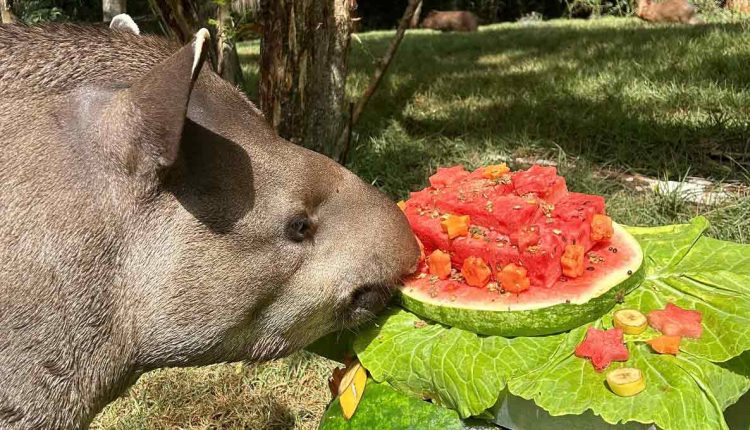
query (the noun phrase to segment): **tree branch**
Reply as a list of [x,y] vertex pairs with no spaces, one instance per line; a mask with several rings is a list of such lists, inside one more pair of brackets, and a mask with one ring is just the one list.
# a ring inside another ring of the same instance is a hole
[[422,0],[409,0],[406,8],[398,26],[396,33],[391,41],[387,50],[379,62],[375,70],[368,86],[353,108],[347,125],[342,132],[339,141],[344,143],[338,146],[343,147],[339,160],[342,164],[346,162],[349,150],[351,131],[358,121],[366,105],[380,84],[403,38],[406,29],[410,27],[411,21],[418,7],[421,6]]

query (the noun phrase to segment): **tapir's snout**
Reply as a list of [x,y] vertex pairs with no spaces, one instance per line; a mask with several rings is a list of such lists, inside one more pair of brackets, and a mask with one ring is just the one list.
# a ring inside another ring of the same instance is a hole
[[420,250],[413,233],[405,216],[395,203],[369,185],[362,184],[357,191],[358,199],[355,219],[359,220],[355,229],[361,234],[352,240],[350,253],[353,258],[352,265],[358,269],[354,271],[359,274],[353,287],[348,289],[346,299],[346,310],[345,325],[351,327],[363,322],[382,310],[396,291],[402,278],[416,270],[420,254]]

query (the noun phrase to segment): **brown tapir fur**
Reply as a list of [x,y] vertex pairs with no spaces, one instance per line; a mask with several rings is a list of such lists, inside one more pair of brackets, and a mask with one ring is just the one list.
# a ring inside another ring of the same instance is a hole
[[85,429],[98,411],[148,370],[166,366],[188,366],[239,360],[267,360],[296,351],[327,332],[360,323],[382,307],[397,279],[414,268],[419,251],[404,216],[392,202],[333,161],[280,139],[244,95],[203,66],[207,31],[201,30],[194,41],[181,48],[161,38],[105,29],[62,25],[40,27],[0,26],[0,429]]
[[727,0],[724,6],[725,9],[740,13],[746,14],[750,13],[750,0]]
[[429,12],[422,22],[420,27],[443,31],[453,31],[472,32],[477,31],[478,25],[478,20],[477,16],[470,12],[466,11],[433,11]]
[[696,16],[697,10],[694,6],[688,3],[687,0],[666,0],[660,3],[655,3],[651,0],[638,0],[638,6],[636,11],[636,15],[643,20],[651,22],[665,22],[691,24],[699,24],[704,22],[700,18]]

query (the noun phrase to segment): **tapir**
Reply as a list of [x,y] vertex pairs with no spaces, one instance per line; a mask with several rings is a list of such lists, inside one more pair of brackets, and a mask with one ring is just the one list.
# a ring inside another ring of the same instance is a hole
[[659,22],[678,23],[695,25],[696,24],[704,24],[703,20],[696,16],[698,9],[686,0],[666,0],[660,3],[655,3],[651,0],[638,0],[637,6],[636,15],[643,20],[651,22]]
[[0,429],[85,429],[96,414],[144,373],[156,368],[273,359],[296,351],[328,332],[361,324],[384,306],[400,278],[414,269],[420,250],[402,213],[387,197],[335,162],[280,138],[244,94],[212,72],[205,62],[209,32],[202,30],[184,47],[157,36],[139,35],[126,25],[114,29],[68,25],[31,27],[0,25]]
[[462,32],[475,32],[478,28],[478,17],[473,13],[466,11],[439,11],[431,10],[421,23],[421,27],[435,30],[439,30],[443,32],[455,31]]

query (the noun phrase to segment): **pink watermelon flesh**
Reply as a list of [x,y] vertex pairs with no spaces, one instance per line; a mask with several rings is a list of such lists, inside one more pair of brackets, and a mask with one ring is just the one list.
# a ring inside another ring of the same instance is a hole
[[441,188],[460,180],[469,175],[462,166],[458,165],[450,168],[438,168],[435,174],[429,178],[430,183],[433,188]]
[[668,302],[664,310],[657,310],[651,311],[648,315],[649,324],[655,329],[668,336],[679,336],[691,338],[700,338],[702,331],[702,324],[701,326],[702,315],[699,311],[691,310],[686,310]]
[[513,174],[513,183],[517,194],[523,196],[529,194],[533,194],[551,203],[555,203],[567,194],[567,190],[564,178],[557,176],[556,167],[546,167],[535,165],[525,171],[519,171]]
[[493,231],[479,227],[473,227],[471,231],[477,233],[464,237],[455,238],[452,242],[452,248],[451,257],[454,267],[458,268],[462,267],[464,260],[470,256],[481,257],[494,271],[497,266],[503,267],[513,262],[518,261],[519,253],[517,247],[511,245],[508,237]]
[[589,358],[594,367],[597,371],[601,371],[608,367],[612,361],[627,361],[629,354],[623,340],[623,333],[621,329],[617,328],[606,330],[600,330],[589,326],[586,335],[585,340],[576,347],[575,352],[576,356],[582,358]]
[[540,240],[537,245],[528,247],[522,252],[519,259],[521,263],[527,270],[527,275],[533,285],[549,288],[560,279],[562,272],[562,268],[560,261],[562,255],[564,251],[564,244],[561,238],[554,234],[547,234],[546,230],[542,230],[542,235]]
[[[413,193],[406,203],[405,212],[415,234],[422,241],[427,255],[436,249],[451,253],[452,267],[459,273],[464,260],[470,256],[480,257],[493,269],[493,274],[511,263],[525,267],[532,288],[549,288],[563,280],[560,260],[567,244],[580,244],[587,253],[607,240],[595,243],[590,237],[592,216],[604,213],[604,199],[600,196],[568,192],[563,178],[557,176],[556,168],[536,166],[495,179],[484,179],[482,168],[469,173],[460,166],[439,169],[436,174],[430,177],[431,186],[421,191]],[[468,215],[471,220],[471,235],[450,240],[441,228],[441,215]]]
[[[499,291],[486,287],[482,288],[470,287],[459,280],[439,280],[429,275],[424,268],[411,277],[404,280],[405,287],[413,295],[428,297],[435,302],[475,309],[518,310],[531,309],[563,303],[579,303],[581,298],[590,295],[591,285],[611,277],[621,275],[639,258],[640,250],[632,247],[616,230],[615,236],[608,242],[598,242],[588,253],[589,258],[596,258],[597,263],[590,263],[594,270],[586,270],[581,277],[573,279],[560,278],[549,288],[532,285],[529,289],[518,294]],[[460,267],[464,259],[477,251],[466,245],[468,238],[455,238],[452,243],[451,257],[454,268]],[[503,261],[518,259],[518,250],[507,244],[506,246],[493,251],[496,259]],[[491,264],[494,273],[497,264]]]
[[[427,209],[423,209],[418,206],[407,204],[405,208],[405,213],[410,222],[413,232],[422,243],[427,255],[437,249],[444,250],[448,250],[451,246],[451,242],[446,233],[442,230],[440,218],[432,215],[433,210]],[[418,222],[412,222],[412,220],[418,220]]]

